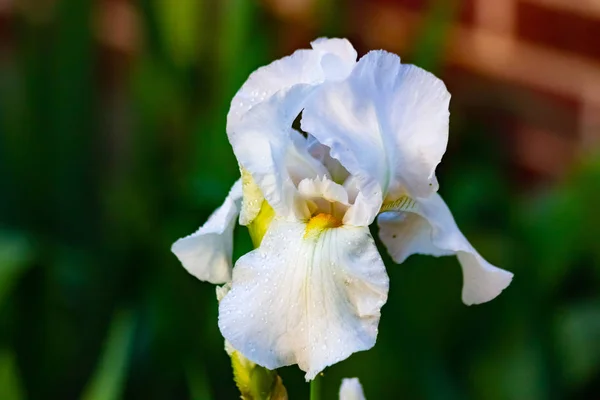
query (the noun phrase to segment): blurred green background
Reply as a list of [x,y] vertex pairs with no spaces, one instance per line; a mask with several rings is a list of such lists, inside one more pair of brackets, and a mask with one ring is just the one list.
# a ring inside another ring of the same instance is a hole
[[[312,14],[282,12],[274,0],[257,2],[243,0],[35,1],[0,1],[0,399],[233,399],[239,397],[217,325],[215,287],[189,276],[169,250],[173,241],[196,230],[222,201],[239,172],[225,133],[225,121],[230,99],[251,71],[323,35],[349,37],[362,55],[366,51],[364,33],[354,22],[364,1],[314,0]],[[527,176],[515,165],[510,141],[502,140],[505,124],[492,123],[488,113],[507,107],[490,95],[484,108],[461,107],[461,88],[470,82],[454,81],[449,150],[438,171],[441,190],[464,233],[488,260],[515,273],[513,284],[492,303],[467,308],[459,301],[462,278],[457,259],[414,256],[400,267],[385,258],[391,280],[390,298],[383,310],[377,346],[325,370],[322,386],[325,399],[335,399],[342,377],[359,376],[368,399],[600,399],[600,160],[590,152],[575,158],[560,179],[541,180]],[[443,46],[458,3],[431,1],[426,9],[426,23],[402,58],[444,76]],[[308,398],[308,386],[296,366],[280,370],[291,399]],[[235,258],[252,248],[245,227],[236,230]]]

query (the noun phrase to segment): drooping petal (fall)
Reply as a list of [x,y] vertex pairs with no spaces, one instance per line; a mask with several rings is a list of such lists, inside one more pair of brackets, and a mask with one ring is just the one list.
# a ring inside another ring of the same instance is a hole
[[171,249],[189,273],[201,280],[216,284],[222,284],[231,280],[233,233],[236,221],[239,214],[242,194],[241,179],[234,184],[224,202],[195,233],[178,240],[173,244]]
[[513,274],[494,266],[481,257],[460,231],[447,205],[439,195],[436,193],[424,199],[416,199],[416,205],[411,212],[403,212],[399,213],[387,212],[380,215],[378,219],[380,237],[394,261],[399,263],[405,260],[410,254],[428,254],[436,256],[456,254],[463,271],[463,279],[462,300],[466,305],[479,304],[492,300],[502,292],[511,282]]
[[397,263],[403,263],[411,254],[420,254],[437,256],[452,255],[453,251],[441,249],[435,246],[432,241],[432,228],[428,221],[419,214],[408,212],[385,212],[378,217],[379,235],[382,241],[386,246],[389,253],[393,260]]
[[334,82],[326,82],[307,104],[304,110],[301,123],[302,129],[314,136],[324,145],[329,147],[331,156],[339,161],[358,181],[362,195],[366,198],[382,198],[379,202],[371,201],[373,208],[368,221],[344,221],[354,225],[367,225],[373,221],[385,196],[405,189],[412,197],[425,197],[438,189],[434,171],[441,159],[447,145],[449,113],[448,108],[450,96],[443,82],[430,73],[412,65],[401,64],[398,56],[384,51],[372,51],[360,59],[346,80]]
[[339,393],[339,400],[366,400],[363,390],[362,386],[358,378],[343,378]]
[[326,367],[344,359],[355,352],[371,348],[375,343],[381,307],[386,302],[389,282],[383,263],[367,227],[333,226],[327,218],[307,223],[274,220],[259,248],[239,258],[233,271],[232,289],[219,303],[219,326],[224,337],[249,359],[269,369],[295,364],[305,371],[307,380],[312,379]]

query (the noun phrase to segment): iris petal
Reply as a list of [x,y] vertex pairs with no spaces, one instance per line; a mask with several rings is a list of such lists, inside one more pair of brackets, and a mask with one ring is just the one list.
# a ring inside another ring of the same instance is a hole
[[448,108],[450,96],[443,83],[432,74],[412,65],[402,64],[396,55],[382,51],[372,51],[360,59],[347,79],[339,82],[326,82],[310,100],[304,109],[301,124],[302,128],[331,149],[329,154],[356,178],[365,203],[372,207],[366,221],[348,220],[352,225],[368,225],[373,221],[386,195],[405,190],[411,196],[425,197],[438,189],[434,171],[441,159],[447,145],[449,113]]
[[306,235],[307,223],[274,220],[259,248],[240,258],[234,267],[232,289],[221,301],[219,307],[219,326],[224,337],[249,359],[269,369],[295,364],[305,371],[307,380],[312,379],[326,367],[344,359],[354,352],[369,349],[375,344],[381,307],[386,302],[389,282],[383,263],[367,228],[342,226],[337,228],[324,229],[318,234]]
[[339,393],[339,400],[366,400],[363,390],[358,378],[343,378]]
[[231,273],[233,238],[233,232],[240,210],[242,193],[241,180],[237,180],[233,186],[224,202],[209,218],[205,224],[194,233],[178,240],[173,244],[171,249],[189,273],[201,280],[216,284],[222,284],[231,280]]
[[472,246],[459,229],[448,207],[441,197],[436,193],[427,198],[416,200],[417,206],[410,212],[381,214],[378,219],[380,237],[394,261],[400,263],[412,254],[427,254],[436,256],[456,254],[463,270],[463,279],[462,300],[466,305],[478,304],[492,300],[502,292],[511,282],[513,274],[509,272],[496,267],[486,261]]
[[[302,219],[310,215],[303,202],[299,201],[294,182],[309,177],[315,177],[316,172],[321,175],[327,173],[322,164],[309,155],[306,146],[298,146],[298,141],[291,129],[293,121],[299,115],[308,99],[322,83],[330,79],[340,79],[345,77],[340,70],[335,73],[325,71],[333,64],[344,67],[347,75],[355,64],[356,54],[349,42],[342,39],[319,39],[313,43],[315,48],[311,50],[300,50],[253,72],[234,98],[227,119],[227,133],[237,159],[241,166],[249,172],[265,198],[278,215],[291,219]],[[303,173],[307,171],[309,176],[298,176],[298,172]]]

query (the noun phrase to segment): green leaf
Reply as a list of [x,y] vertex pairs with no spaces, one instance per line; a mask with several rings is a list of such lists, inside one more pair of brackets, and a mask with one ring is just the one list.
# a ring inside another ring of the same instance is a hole
[[435,70],[439,68],[442,63],[442,58],[444,54],[444,48],[450,37],[449,33],[458,11],[460,3],[456,1],[438,0],[431,0],[430,5],[422,26],[420,34],[414,46],[415,51],[414,58],[416,64],[427,70]]
[[594,300],[572,305],[565,309],[557,315],[555,323],[555,330],[557,349],[563,370],[566,383],[573,388],[580,386],[588,382],[600,369],[600,348],[599,344],[600,332],[600,300]]
[[495,342],[489,351],[482,351],[476,355],[469,376],[469,381],[473,391],[472,398],[479,399],[500,400],[521,399],[540,400],[550,398],[549,390],[550,384],[544,357],[544,350],[540,343],[538,338],[525,331],[513,331],[501,341]]
[[205,25],[201,20],[203,2],[196,0],[180,0],[175,4],[170,0],[155,0],[156,10],[157,17],[165,44],[166,49],[170,57],[176,65],[184,67],[192,64],[199,53],[201,44],[199,40],[202,36],[199,28]]
[[18,375],[17,367],[12,352],[5,350],[0,353],[0,398],[15,400],[20,400],[25,398]]
[[192,400],[212,400],[213,398],[210,393],[209,385],[206,374],[202,366],[194,364],[188,363],[188,364],[185,370],[188,383]]
[[116,314],[110,327],[103,354],[98,365],[96,373],[86,388],[82,397],[83,400],[116,400],[122,398],[122,391],[130,358],[131,348],[135,325],[132,313],[128,311],[119,311]]
[[0,305],[1,305],[13,286],[18,277],[30,266],[33,256],[33,251],[30,243],[27,238],[19,234],[12,232],[0,232]]

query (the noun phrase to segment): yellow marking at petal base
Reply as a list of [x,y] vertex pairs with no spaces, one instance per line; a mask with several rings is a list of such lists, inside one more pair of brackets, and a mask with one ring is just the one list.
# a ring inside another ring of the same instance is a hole
[[243,196],[242,203],[242,211],[240,217],[240,224],[247,226],[254,248],[258,248],[272,221],[276,213],[264,198],[261,191],[249,172],[244,168],[240,166],[240,170],[242,179],[242,192]]
[[383,204],[379,212],[381,213],[389,211],[398,211],[396,212],[405,211],[416,211],[417,207],[416,201],[405,195],[403,195],[397,199],[393,201],[388,201]]
[[262,193],[249,172],[244,168],[240,166],[240,170],[242,181],[242,192],[243,196],[242,203],[242,210],[240,220],[240,224],[248,226],[258,215],[262,207],[264,200]]
[[319,213],[311,218],[308,222],[306,226],[304,235],[304,239],[315,238],[319,236],[325,229],[335,228],[342,225],[342,221],[339,219],[329,214]]
[[275,213],[273,209],[266,200],[263,200],[260,210],[254,219],[247,226],[248,230],[253,243],[254,248],[258,248],[272,221],[275,215]]

